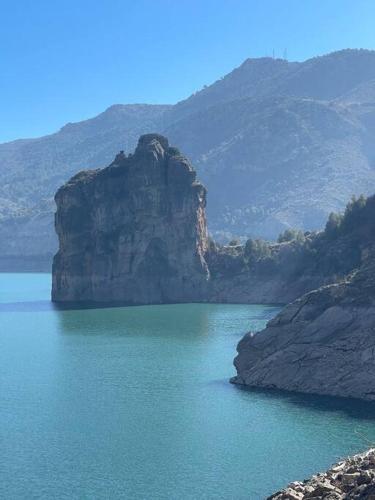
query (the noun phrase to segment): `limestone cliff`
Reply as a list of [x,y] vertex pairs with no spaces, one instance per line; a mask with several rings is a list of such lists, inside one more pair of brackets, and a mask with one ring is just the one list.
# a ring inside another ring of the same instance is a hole
[[369,400],[375,400],[375,210],[375,197],[354,204],[341,221],[341,237],[335,240],[337,246],[344,243],[356,255],[355,260],[360,259],[356,266],[345,278],[307,293],[284,308],[281,313],[269,322],[265,330],[254,334],[247,333],[238,345],[238,355],[235,360],[237,375],[231,382],[256,387],[275,388],[293,391],[359,398]]
[[207,249],[208,241],[205,214],[206,190],[196,179],[196,174],[189,162],[176,148],[170,147],[166,138],[156,134],[142,135],[133,155],[118,154],[112,164],[105,169],[81,172],[59,189],[55,197],[57,207],[55,225],[59,240],[59,250],[54,259],[52,297],[53,301],[114,302],[141,304],[199,301],[206,297],[209,274],[204,255]]

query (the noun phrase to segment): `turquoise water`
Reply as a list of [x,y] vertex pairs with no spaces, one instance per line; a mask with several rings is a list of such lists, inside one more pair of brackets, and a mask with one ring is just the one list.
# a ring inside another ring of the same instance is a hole
[[327,466],[339,457],[362,449],[375,439],[375,406],[340,400],[242,390],[229,384],[227,379],[235,373],[232,364],[236,344],[245,331],[259,328],[279,310],[270,306],[228,305],[179,305],[58,311],[49,302],[50,276],[45,274],[0,274],[0,499],[260,499],[292,480],[301,479]]

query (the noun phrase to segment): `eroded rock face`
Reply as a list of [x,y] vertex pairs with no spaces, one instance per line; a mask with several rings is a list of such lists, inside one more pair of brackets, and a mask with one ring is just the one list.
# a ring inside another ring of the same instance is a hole
[[231,380],[234,383],[257,387],[285,389],[284,390],[375,400],[375,259],[374,248],[366,262],[343,281],[314,290],[288,305],[273,319],[269,322],[265,330],[255,334],[249,333],[238,344],[238,354],[234,362],[238,375]]
[[58,190],[55,198],[57,206],[55,225],[59,240],[59,250],[54,259],[52,299],[56,301],[118,302],[136,304],[201,301],[206,298],[209,273],[204,256],[207,249],[208,242],[205,213],[206,189],[196,179],[196,174],[189,162],[176,148],[170,148],[166,138],[156,134],[148,134],[140,138],[134,154],[127,157],[121,151],[110,166],[102,170],[80,172]]
[[320,473],[305,481],[296,481],[292,483],[286,488],[268,497],[268,500],[291,500],[324,499],[331,500],[358,499],[369,500],[375,498],[375,449],[372,448],[363,453],[355,455],[339,462],[323,473]]

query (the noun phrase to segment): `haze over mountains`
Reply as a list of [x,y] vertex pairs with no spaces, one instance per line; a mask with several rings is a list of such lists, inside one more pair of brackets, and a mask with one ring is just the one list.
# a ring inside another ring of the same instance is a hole
[[208,227],[216,238],[239,236],[274,238],[287,227],[314,229],[322,227],[329,213],[343,208],[352,194],[372,194],[375,189],[375,51],[361,50],[345,50],[299,63],[269,58],[249,59],[228,75],[174,106],[140,105],[114,105],[93,119],[64,126],[58,133],[37,139],[20,140],[0,145],[0,169],[3,182],[0,187],[0,256],[49,256],[56,251],[56,239],[53,227],[54,194],[58,187],[80,169],[107,166],[117,151],[124,149],[127,153],[134,148],[139,135],[150,132],[161,132],[190,157],[208,191]]

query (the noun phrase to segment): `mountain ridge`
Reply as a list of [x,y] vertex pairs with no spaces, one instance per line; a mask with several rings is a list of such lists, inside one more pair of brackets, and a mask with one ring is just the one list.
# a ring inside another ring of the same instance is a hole
[[[4,182],[0,189],[0,255],[5,256],[54,252],[56,247],[53,231],[53,195],[56,189],[79,169],[105,166],[117,151],[123,149],[127,152],[134,148],[138,136],[145,133],[158,132],[165,134],[188,155],[208,189],[210,199],[208,217],[209,229],[216,237],[227,239],[234,236],[275,238],[285,228],[295,226],[305,230],[316,229],[323,224],[329,212],[343,209],[351,194],[370,194],[375,188],[375,149],[371,141],[375,128],[375,107],[363,96],[372,95],[372,83],[375,79],[375,51],[346,49],[299,63],[270,58],[248,59],[223,78],[175,105],[113,105],[95,117],[79,122],[66,124],[58,132],[39,138],[18,140],[0,144],[0,168]],[[309,96],[309,87],[316,79],[320,74],[324,82],[318,88],[320,95]],[[33,241],[41,231],[40,243]],[[334,128],[343,133],[339,139]]]

